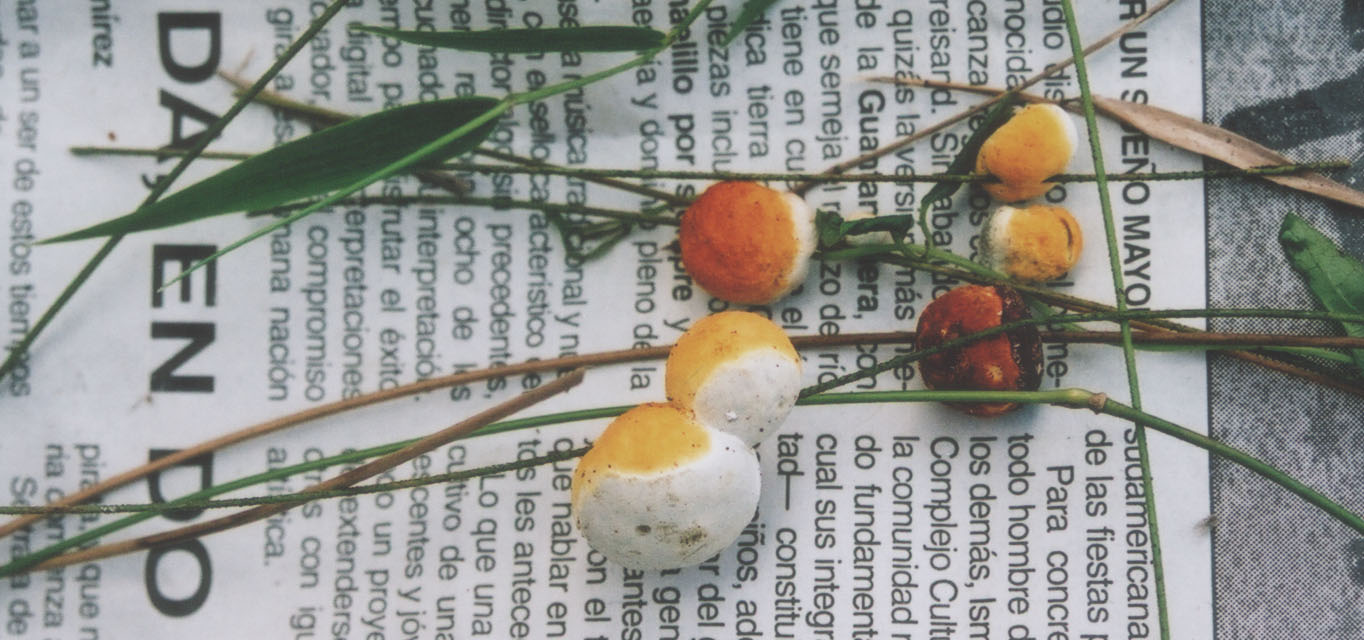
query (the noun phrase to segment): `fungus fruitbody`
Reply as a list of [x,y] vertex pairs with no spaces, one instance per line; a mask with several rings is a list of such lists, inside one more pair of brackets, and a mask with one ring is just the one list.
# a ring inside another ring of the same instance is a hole
[[[959,390],[1034,391],[1040,387],[1042,359],[1040,336],[1035,326],[1028,326],[978,340],[963,347],[934,354],[923,359],[920,366],[925,385],[930,389]],[[925,308],[919,319],[916,349],[923,350],[957,338],[1029,317],[1026,305],[1019,294],[1007,286],[965,285],[952,290],[936,299]],[[979,416],[997,416],[1018,408],[1018,403],[948,403],[954,408]]]
[[698,424],[690,410],[669,404],[642,404],[615,419],[580,461],[572,479],[571,500],[578,527],[592,548],[621,565],[635,569],[669,569],[698,564],[731,544],[754,515],[760,494],[760,468],[755,452],[735,436]]
[[999,201],[1016,202],[1037,197],[1046,193],[1054,184],[1043,181],[1064,171],[1076,149],[1077,133],[1070,116],[1061,108],[1052,104],[1034,104],[1019,109],[1010,119],[991,134],[982,145],[976,160],[976,171],[996,176],[1001,182],[983,184],[984,189]]
[[801,384],[801,361],[790,340],[778,326],[758,314],[740,311],[728,311],[702,318],[679,338],[666,363],[665,388],[669,401],[693,410],[701,423],[737,436],[753,447],[776,431],[794,406]]
[[688,208],[681,221],[679,239],[684,267],[698,285],[714,296],[730,302],[749,304],[768,304],[786,295],[804,280],[816,242],[813,210],[797,195],[777,191],[753,182],[722,182],[711,186]]
[[1071,269],[1079,259],[1083,244],[1083,236],[1078,223],[1066,209],[1058,206],[1034,205],[1024,208],[1001,206],[990,216],[982,227],[984,244],[982,255],[985,263],[1020,281],[1042,282],[1059,278]]

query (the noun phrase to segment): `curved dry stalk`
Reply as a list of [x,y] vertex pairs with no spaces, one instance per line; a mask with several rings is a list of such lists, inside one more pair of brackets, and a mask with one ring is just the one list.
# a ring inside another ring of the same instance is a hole
[[[621,350],[547,360],[525,362],[506,366],[459,373],[416,382],[306,409],[220,436],[181,450],[72,493],[51,504],[58,505],[80,504],[98,496],[194,458],[223,448],[311,421],[367,406],[443,388],[462,385],[497,377],[594,366],[663,357],[667,352],[667,346],[649,349]],[[15,519],[0,526],[0,539],[38,520],[40,515]]]
[[[311,421],[404,397],[500,377],[664,358],[671,347],[662,346],[643,349],[618,350],[544,360],[538,360],[459,373],[408,384],[310,408],[273,419],[208,440],[108,478],[44,506],[44,511],[15,518],[0,526],[1,539],[63,508],[87,502],[98,496],[193,458]],[[1351,349],[1364,347],[1364,339],[1345,336],[1303,336],[1257,333],[1178,333],[1142,322],[1133,322],[1149,327],[1148,331],[1134,335],[1134,342],[1147,345],[1245,347],[1269,345]],[[914,343],[916,333],[911,331],[854,333],[829,336],[799,336],[791,338],[798,349],[825,348],[875,343],[894,344]],[[1043,342],[1116,344],[1120,334],[1110,331],[1043,332]],[[1322,382],[1359,395],[1361,390],[1322,375]],[[1264,366],[1294,368],[1271,359],[1264,358]],[[1227,352],[1251,358],[1262,357],[1244,352]],[[1312,372],[1292,370],[1293,375],[1316,374]]]
[[[990,98],[974,106],[922,130],[869,152],[830,167],[825,173],[841,173],[867,162],[883,157],[985,111],[1001,100],[1005,93]],[[1086,47],[1082,52],[1085,57],[1107,46],[1129,31],[1141,25],[1173,4],[1177,0],[1162,0],[1159,4]],[[1017,93],[1045,79],[1058,71],[1074,64],[1075,60],[1073,56],[1054,64],[1046,65],[1045,70],[1025,79],[1008,93]],[[807,181],[793,188],[792,192],[802,196],[819,183]]]
[[[1240,169],[1285,167],[1293,163],[1290,159],[1276,151],[1234,132],[1155,106],[1093,95],[1093,107],[1097,113],[1142,132],[1153,138],[1194,153],[1223,162]],[[1270,172],[1258,176],[1265,180],[1354,207],[1364,207],[1364,193],[1312,171],[1294,171],[1286,173]],[[926,79],[910,79],[875,77],[873,81],[902,85],[945,89],[1001,97],[1006,91],[1002,89]],[[1076,113],[1081,112],[1076,99],[1055,100],[1019,91],[1016,96],[1028,102],[1056,104]]]
[[[931,263],[927,260],[900,257],[882,258],[889,264],[920,269],[964,281],[981,284],[1007,284],[1046,303],[1068,311],[1085,312],[1114,310],[1111,306],[1064,294],[1047,287],[1012,282],[997,275],[970,271],[960,268]],[[1364,398],[1364,389],[1348,380],[1281,359],[1282,354],[1272,357],[1258,353],[1237,350],[1220,352],[1228,356],[1359,397]],[[1130,325],[1134,328],[1150,332],[1208,335],[1209,331],[1168,321],[1150,320],[1133,320]]]
[[[351,486],[403,463],[576,386],[582,382],[586,369],[581,367],[548,383],[519,395],[400,449],[304,489],[304,494],[331,490]],[[76,551],[41,562],[25,570],[39,570],[92,561],[172,543],[184,539],[201,537],[265,519],[288,510],[302,502],[263,505],[218,518],[143,537]]]
[[[641,349],[625,349],[545,360],[539,360],[442,376],[306,409],[220,436],[181,450],[72,493],[50,504],[57,506],[79,504],[105,493],[207,453],[315,420],[371,405],[439,389],[486,380],[490,378],[662,358],[668,354],[669,346]],[[913,335],[900,332],[880,332],[831,336],[815,336],[794,339],[799,346],[838,346],[862,343],[913,341]],[[0,525],[0,539],[37,521],[42,516],[25,516]]]

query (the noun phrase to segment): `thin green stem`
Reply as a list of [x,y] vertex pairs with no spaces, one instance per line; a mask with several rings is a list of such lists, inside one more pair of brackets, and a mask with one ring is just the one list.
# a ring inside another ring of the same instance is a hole
[[[191,509],[196,505],[213,497],[259,484],[341,464],[348,464],[396,452],[420,440],[409,439],[280,468],[248,476],[193,492],[178,499],[157,505],[152,509],[110,522],[86,531],[0,566],[0,577],[14,575],[71,549],[83,547],[105,536],[147,520],[164,511]],[[475,437],[549,425],[616,416],[630,408],[617,406],[573,411],[505,421],[484,427],[468,437]]]
[[[67,149],[71,154],[79,157],[94,156],[143,157],[167,158],[165,157],[181,157],[189,155],[189,150],[169,148],[152,148],[117,146],[72,146]],[[243,152],[206,150],[199,154],[198,159],[241,161],[249,159],[255,154]]]
[[[323,127],[331,126],[353,119],[353,115],[300,102],[271,91],[265,91],[258,94],[256,101],[292,116],[301,118]],[[678,195],[646,186],[605,177],[584,177],[584,180],[679,207],[686,207],[689,203],[688,199]],[[548,164],[538,160],[483,147],[473,149],[472,154],[525,166],[540,166]],[[229,73],[220,72],[219,75],[231,84],[239,88],[246,87],[242,80]]]
[[1230,445],[1107,398],[1099,411],[1140,424],[1205,450],[1240,465],[1257,474],[1277,484],[1311,504],[1319,508],[1360,534],[1364,536],[1364,519],[1347,508],[1333,501],[1280,469]]
[[[826,173],[841,173],[874,161],[944,130],[962,121],[980,114],[1008,96],[1020,94],[1026,89],[1054,75],[1074,62],[1075,56],[1069,59],[1046,65],[1043,70],[1023,80],[1006,91],[914,133],[830,167]],[[1176,0],[1162,0],[1145,12],[1096,41],[1083,51],[1081,55],[1088,55],[1110,44],[1121,36],[1144,23],[1169,7]],[[792,189],[795,194],[802,195],[817,184],[808,181]]]
[[[499,210],[514,209],[538,210],[547,213],[574,214],[640,223],[676,226],[681,223],[678,219],[644,213],[594,207],[502,198],[486,198],[451,196],[401,196],[397,197],[370,197],[348,198],[334,204],[345,207],[431,205],[459,205],[490,208]],[[310,201],[284,205],[256,212],[263,215],[276,215],[312,206]]]
[[[807,181],[822,183],[885,183],[896,184],[949,182],[968,183],[997,183],[999,178],[986,174],[922,174],[904,175],[873,173],[824,174],[820,173],[715,171],[566,167],[544,163],[517,165],[455,162],[442,165],[443,170],[482,174],[517,174],[562,176],[589,179],[606,178],[700,180],[728,180],[778,182]],[[1336,160],[1249,168],[1225,168],[1189,171],[1125,173],[1107,176],[1110,182],[1146,182],[1289,175],[1302,172],[1349,168],[1349,161]],[[180,155],[186,152],[176,150],[107,146],[72,146],[68,151],[79,156],[149,156],[162,157]],[[1067,183],[1096,182],[1097,174],[1066,173],[1051,177],[1046,182]],[[251,157],[250,153],[206,151],[200,155],[200,159],[244,160]]]
[[309,206],[253,231],[209,256],[194,263],[161,286],[162,291],[220,257],[256,239],[297,221],[321,209],[332,205],[371,184],[401,172],[501,116],[516,106],[536,101],[586,86],[647,63],[673,43],[702,13],[713,0],[700,0],[680,23],[670,31],[660,46],[626,62],[582,77],[551,85],[533,91],[509,94],[488,110],[444,135],[371,174],[357,180]]
[[[1121,322],[1125,321],[1174,318],[1245,317],[1309,319],[1327,319],[1333,312],[1302,310],[1212,308],[1208,309],[1134,310],[1059,315],[1028,318],[1006,323],[962,337],[944,342],[936,346],[895,357],[874,365],[801,390],[801,397],[811,396],[894,369],[899,368],[934,354],[964,346],[969,343],[1024,327],[1050,324],[1058,322]],[[1351,318],[1364,317],[1351,314]]]
[[[823,259],[876,259],[888,264],[919,269],[956,279],[991,284],[1006,284],[1029,296],[1073,310],[1104,312],[1116,310],[1112,306],[1061,293],[1054,288],[1015,281],[1002,274],[961,256],[943,250],[917,245],[864,245],[822,253]],[[1311,363],[1300,358],[1313,358],[1350,364],[1354,362],[1328,349],[1315,348],[1265,346],[1262,351],[1298,359],[1289,369],[1279,369],[1289,374],[1307,377],[1312,381],[1360,395],[1359,389],[1350,390],[1337,372],[1321,372]],[[1157,319],[1144,321],[1159,328],[1183,332],[1202,332],[1203,330]],[[1287,365],[1283,361],[1270,359],[1256,361],[1263,365]],[[1249,359],[1254,355],[1239,350],[1235,355]],[[946,266],[938,263],[947,263],[957,268]]]
[[[158,180],[139,208],[149,206],[163,195],[170,186],[226,127],[283,68],[346,4],[346,0],[335,0],[309,27],[229,109],[200,134],[197,142],[166,176]],[[102,263],[122,239],[123,234],[110,236],[18,342],[8,347],[9,353],[0,365],[1,380],[24,361],[33,342]]]
[[[297,502],[392,491],[425,485],[462,480],[565,460],[581,455],[586,448],[571,449],[529,459],[513,461],[458,472],[333,491],[208,501],[204,499],[224,492],[338,464],[347,464],[400,449],[415,441],[409,440],[303,463],[244,478],[167,503],[148,505],[82,505],[57,508],[36,508],[45,514],[131,512],[138,514],[81,535],[79,543],[74,539],[60,543],[61,549],[46,548],[0,568],[0,576],[14,575],[65,549],[110,533],[106,528],[132,520],[141,521],[169,510],[220,508]],[[1104,395],[1080,389],[1061,389],[1035,392],[963,391],[923,390],[824,394],[799,400],[802,406],[907,402],[1013,402],[1023,404],[1049,404],[1078,409],[1087,409],[1135,422],[1140,421],[1161,432],[1235,462],[1285,488],[1364,535],[1364,519],[1277,468],[1231,446],[1109,399]],[[629,409],[627,405],[559,413],[505,422],[485,428],[473,435],[486,435],[586,419],[613,417]],[[12,507],[0,508],[0,512],[31,513],[36,509]]]
[[[551,165],[524,166],[472,163],[447,163],[441,168],[450,171],[486,174],[517,174],[550,175],[589,178],[607,177],[612,178],[782,182],[809,181],[824,183],[882,183],[899,184],[922,183],[995,183],[999,178],[986,174],[951,174],[947,173],[902,175],[877,173],[812,174],[808,173],[675,170],[657,170],[606,168],[563,167]],[[1128,173],[1108,176],[1110,182],[1147,182],[1285,175],[1317,170],[1347,168],[1350,164],[1345,161],[1325,161],[1290,165],[1279,165],[1241,169],[1214,169],[1193,171]],[[1098,181],[1098,174],[1078,174],[1066,173],[1047,178],[1047,182],[1081,183]]]
[[[426,475],[410,479],[313,492],[277,494],[237,498],[190,501],[174,504],[168,503],[88,504],[53,508],[14,506],[0,506],[0,515],[45,515],[146,513],[159,514],[171,511],[200,510],[247,507],[274,504],[302,504],[311,501],[391,492],[427,485],[461,481],[483,476],[494,475],[578,457],[586,453],[589,447],[579,447],[538,456],[435,475]],[[4,569],[0,567],[0,577],[4,576]],[[271,479],[281,479],[282,475]]]
[[[1127,308],[1125,288],[1120,255],[1098,125],[1075,13],[1071,0],[1062,0],[1061,4],[1065,16],[1069,40],[1075,59],[1075,73],[1080,92],[1094,167],[1109,256],[1117,309],[1124,312]],[[1149,530],[1153,572],[1157,598],[1157,609],[1162,640],[1170,640],[1170,628],[1163,559],[1149,449],[1143,423],[1136,420],[1134,427],[1142,471],[1142,480]],[[1122,335],[1122,345],[1132,407],[1139,412],[1142,406],[1138,373],[1130,323],[1125,320],[1119,324]]]
[[243,477],[188,494],[178,499],[152,506],[157,508],[138,513],[95,527],[26,555],[21,556],[0,567],[0,578],[25,572],[28,568],[71,549],[80,548],[110,534],[156,517],[160,512],[184,509],[195,502],[205,500],[221,494],[306,472],[324,469],[335,464],[347,464],[390,453],[416,441],[409,440],[346,453]]

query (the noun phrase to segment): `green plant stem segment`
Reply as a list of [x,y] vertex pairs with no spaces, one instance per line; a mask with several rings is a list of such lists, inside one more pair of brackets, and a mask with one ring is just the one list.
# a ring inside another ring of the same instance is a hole
[[[997,177],[981,174],[935,174],[903,175],[876,173],[847,173],[839,174],[784,172],[748,172],[567,167],[545,164],[515,166],[511,165],[457,162],[442,164],[442,170],[486,174],[519,174],[564,176],[588,179],[606,178],[704,180],[744,180],[774,182],[810,181],[821,183],[845,183],[868,182],[897,184],[946,182],[979,183],[998,182]],[[1145,182],[1288,175],[1304,172],[1348,168],[1350,162],[1335,160],[1284,165],[1168,172],[1143,172],[1108,176],[1109,182],[1140,181]],[[162,157],[185,155],[184,151],[174,150],[110,146],[72,146],[69,151],[76,156],[129,156]],[[251,153],[207,151],[199,155],[199,159],[234,160],[239,161],[253,157]],[[1047,178],[1047,182],[1068,183],[1094,182],[1096,174],[1076,174],[1066,173]]]
[[[159,199],[188,166],[267,85],[300,50],[347,4],[347,0],[334,0],[276,60],[271,66],[225,113],[199,134],[200,139],[181,159],[165,177],[157,181],[140,208],[148,206]],[[123,238],[122,234],[109,237],[26,333],[18,343],[11,347],[3,363],[0,363],[0,381],[25,359],[32,343]]]
[[[906,402],[1015,402],[1025,404],[1049,404],[1098,412],[1134,422],[1141,422],[1156,430],[1241,465],[1292,492],[1363,535],[1364,518],[1271,465],[1232,446],[1112,400],[1107,396],[1080,389],[1060,389],[1035,392],[948,391],[913,391],[829,393],[800,400],[802,406]],[[279,495],[231,500],[206,501],[214,495],[338,464],[348,464],[398,450],[414,441],[408,440],[325,458],[246,477],[166,503],[146,505],[81,505],[46,511],[50,513],[99,513],[134,511],[135,515],[115,521],[0,567],[0,577],[14,575],[69,548],[88,543],[104,535],[169,510],[219,508],[308,500],[397,490],[414,486],[461,480],[569,459],[586,451],[579,448],[525,460],[510,462],[430,477],[344,489],[326,493]],[[588,419],[614,417],[629,409],[627,405],[559,413],[503,422],[481,430],[473,435],[485,435]],[[31,513],[33,508],[0,506],[0,513]]]
[[[91,529],[0,566],[0,577],[14,575],[63,552],[90,544],[102,537],[150,519],[162,512],[190,508],[216,496],[259,484],[337,465],[354,463],[388,454],[402,449],[419,439],[409,439],[280,468],[238,479],[188,494],[178,499],[155,505],[147,505],[153,508]],[[476,432],[470,438],[554,424],[616,416],[628,410],[629,406],[616,406],[567,412],[495,423]],[[461,473],[477,473],[478,468]]]
[[534,102],[598,82],[647,63],[674,43],[705,10],[713,0],[699,0],[682,21],[670,31],[659,46],[621,64],[572,80],[548,86],[533,91],[509,94],[487,111],[404,157],[367,176],[356,181],[305,208],[250,233],[204,259],[197,261],[166,282],[160,289],[164,290],[203,266],[257,238],[297,221],[354,193],[373,183],[403,171],[502,115],[518,105]]
[[925,357],[951,349],[956,349],[978,340],[1024,327],[1067,322],[1093,322],[1097,321],[1114,322],[1171,318],[1249,317],[1312,319],[1330,319],[1338,321],[1351,321],[1360,316],[1330,312],[1293,310],[1212,308],[1208,309],[1141,310],[1113,311],[1079,314],[1059,314],[1046,317],[1034,317],[1006,323],[924,349],[892,358],[873,366],[850,373],[804,389],[800,392],[802,398],[816,395],[894,369],[906,366]]
[[[1188,310],[1116,312],[1063,316],[1068,319],[1084,321],[1130,319],[1146,319],[1162,317],[1226,317],[1247,316],[1364,321],[1364,317],[1333,312],[1282,310],[1197,309]],[[802,390],[802,404],[813,402],[809,397],[837,386],[906,364],[940,351],[953,348],[1019,327],[1046,323],[1055,317],[1028,319],[1006,324],[941,344],[935,347],[892,359],[879,366]],[[83,545],[99,537],[141,521],[131,519],[147,514],[138,514],[87,532],[19,559],[0,568],[0,577],[24,570],[77,545]],[[614,416],[625,411],[629,407],[607,407],[504,422],[486,427],[474,435],[482,435],[569,421]],[[991,401],[998,396],[983,396],[994,392],[904,392],[925,395],[903,396],[908,399],[921,397],[926,400]],[[183,498],[184,502],[172,502],[169,508],[184,508],[190,501],[210,498],[223,492],[248,486],[251,482],[242,480],[210,488]],[[1339,513],[1353,515],[1339,507],[1327,511],[1339,517]],[[1016,399],[1020,402],[1035,403],[1042,400]],[[964,393],[977,395],[943,395]],[[269,474],[259,474],[256,478],[265,477]],[[1346,520],[1352,527],[1354,521]],[[1267,476],[1278,482],[1275,476]],[[1302,490],[1288,487],[1296,492]]]
[[[1068,35],[1075,61],[1075,74],[1081,97],[1095,173],[1106,237],[1117,307],[1118,311],[1126,311],[1127,306],[1121,261],[1097,119],[1075,13],[1071,0],[1062,0]],[[1151,561],[1156,591],[1158,621],[1162,640],[1171,639],[1162,550],[1149,450],[1143,422],[1136,420],[1134,428],[1142,471],[1142,480],[1152,557]],[[1142,406],[1139,381],[1130,323],[1125,320],[1119,323],[1130,396],[1133,408],[1139,413]]]
[[[496,209],[517,209],[536,210],[547,213],[574,214],[645,224],[676,226],[680,224],[680,219],[644,213],[578,205],[572,205],[501,198],[485,198],[454,196],[398,196],[394,197],[371,197],[349,198],[333,203],[344,206],[403,206],[415,204],[438,205],[458,205]],[[265,209],[258,213],[265,215],[272,215],[294,211],[310,206],[312,202],[303,202]]]
[[[1006,284],[1022,292],[1059,305],[1096,311],[1115,311],[1114,307],[1063,294],[1051,288],[1013,281],[1003,274],[951,252],[915,244],[865,245],[831,251],[822,254],[825,260],[877,259],[885,263],[925,270],[954,278],[996,284]],[[1320,348],[1265,346],[1264,351],[1350,364],[1354,361],[1346,355]],[[1180,331],[1202,331],[1196,328],[1156,321],[1152,323],[1163,328]],[[945,263],[957,269],[946,268],[937,263]]]

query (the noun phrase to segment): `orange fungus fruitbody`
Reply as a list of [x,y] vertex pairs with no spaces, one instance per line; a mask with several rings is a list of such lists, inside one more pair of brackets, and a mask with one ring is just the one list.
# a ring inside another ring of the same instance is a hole
[[[1042,358],[1040,336],[1035,326],[1029,326],[979,340],[962,347],[928,356],[920,363],[925,385],[930,389],[957,390],[1033,391],[1040,387]],[[948,341],[1030,316],[1020,295],[1010,287],[969,285],[959,287],[937,298],[925,308],[919,320],[916,349],[926,349]],[[949,405],[972,415],[996,416],[1017,409],[1018,403],[961,403]]]
[[986,263],[1016,279],[1028,282],[1042,282],[1056,279],[1068,272],[1078,262],[1083,246],[1083,235],[1077,220],[1063,207],[1045,205],[1035,205],[1024,208],[1002,206],[993,213],[983,226],[984,247],[982,253]]
[[670,466],[678,466],[707,452],[710,447],[710,438],[706,428],[695,421],[690,411],[682,410],[673,405],[652,403],[640,405],[619,417],[603,432],[577,466],[572,489],[574,497],[591,485],[596,475],[609,468],[617,473],[643,473],[658,472]]
[[995,175],[1001,182],[983,184],[984,188],[995,198],[1004,202],[1016,202],[1044,195],[1054,184],[1043,181],[1050,177],[1063,172],[1070,161],[1076,146],[1076,131],[1067,113],[1059,107],[1049,104],[1036,104],[1022,108],[985,140],[977,156],[976,172]]
[[753,182],[722,182],[711,186],[691,205],[682,218],[679,234],[683,265],[696,283],[712,295],[727,301],[746,304],[768,304],[787,294],[803,280],[813,248],[813,215],[803,201],[794,195],[780,192]]

